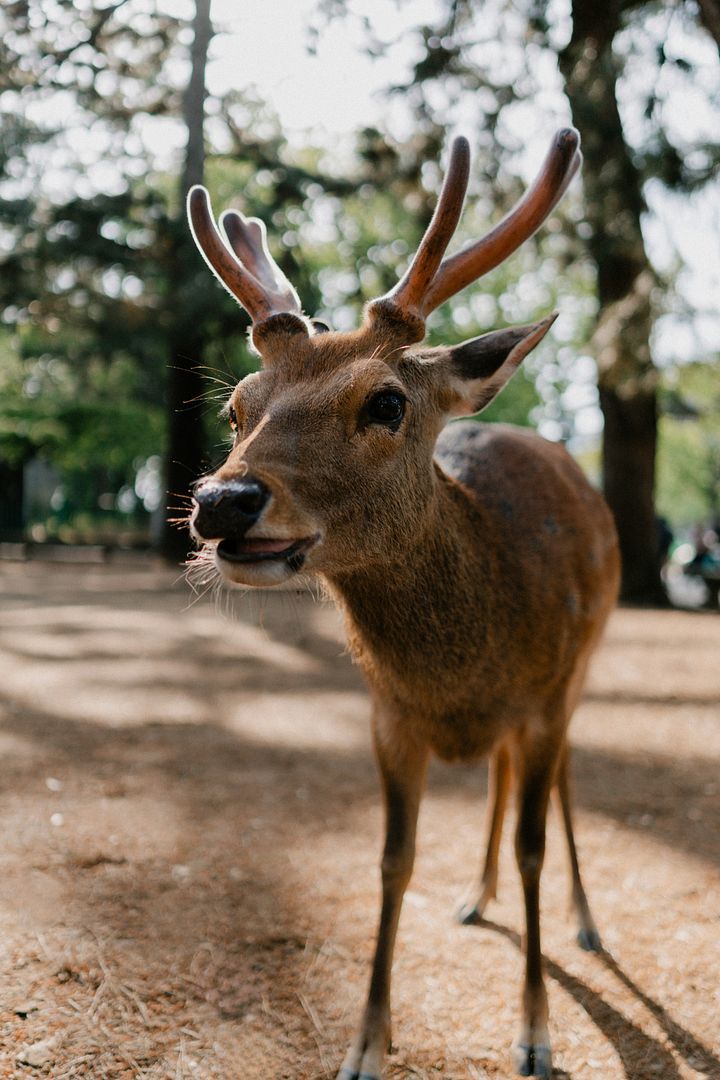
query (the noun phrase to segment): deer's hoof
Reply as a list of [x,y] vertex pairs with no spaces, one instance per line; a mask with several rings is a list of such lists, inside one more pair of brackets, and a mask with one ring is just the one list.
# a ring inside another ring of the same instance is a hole
[[461,925],[479,925],[482,921],[482,914],[477,904],[465,903],[460,906],[456,912],[455,918],[457,923]]
[[552,1073],[552,1058],[550,1046],[545,1044],[534,1044],[518,1043],[514,1048],[514,1057],[516,1070],[519,1075],[529,1077],[539,1077],[550,1080]]
[[490,901],[496,898],[496,895],[494,886],[485,886],[477,899],[473,899],[465,900],[460,906],[456,913],[456,921],[462,925],[478,925],[483,922],[485,909]]
[[350,1049],[337,1075],[337,1080],[381,1080],[382,1066],[384,1055],[377,1040],[371,1045],[361,1036]]
[[593,928],[589,929],[585,928],[581,928],[577,935],[577,944],[584,950],[590,952],[598,953],[602,952],[602,943],[598,931]]

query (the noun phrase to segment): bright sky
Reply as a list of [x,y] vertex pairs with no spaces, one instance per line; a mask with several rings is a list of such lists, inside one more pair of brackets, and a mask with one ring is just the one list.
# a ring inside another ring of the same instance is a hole
[[[346,136],[361,125],[379,121],[388,111],[388,102],[377,93],[404,73],[400,65],[408,66],[415,52],[415,44],[408,34],[392,52],[392,58],[369,59],[364,52],[364,35],[356,19],[336,20],[321,32],[315,56],[308,54],[309,28],[318,6],[314,0],[213,0],[212,17],[217,29],[222,31],[213,44],[208,72],[209,90],[244,89],[255,84],[281,117],[283,130],[292,141],[301,141],[302,133],[310,131],[325,142],[330,138]],[[361,11],[384,36],[402,38],[403,30],[434,20],[440,6],[437,0],[409,0],[399,10],[393,0],[364,0]]]
[[[333,146],[339,164],[351,145],[351,133],[363,124],[381,123],[398,135],[407,133],[407,113],[398,97],[390,100],[380,92],[394,81],[402,81],[416,53],[415,27],[435,23],[441,0],[365,0],[350,6],[363,14],[383,38],[398,41],[390,56],[372,60],[364,52],[365,37],[357,19],[337,20],[321,32],[316,55],[308,54],[308,29],[315,16],[318,0],[214,0],[211,17],[220,33],[213,43],[208,74],[209,90],[257,88],[260,98],[272,105],[290,142],[312,142]],[[687,266],[678,282],[680,291],[706,312],[694,319],[693,332],[703,348],[717,348],[720,344],[717,299],[720,294],[720,211],[717,187],[693,198],[670,196],[657,185],[647,195],[653,214],[645,224],[646,238],[658,269],[672,273],[679,255]],[[554,128],[569,121],[569,110],[551,68],[535,74],[549,88],[516,112],[512,131],[527,142],[527,152],[519,164],[525,180],[533,178]],[[712,138],[718,119],[702,106],[701,86],[689,86],[686,79],[669,93],[665,118],[689,140],[698,137]],[[700,64],[698,82],[717,78],[716,55],[711,40],[682,35],[671,17],[664,29],[668,35],[666,45]],[[625,85],[626,94],[639,100],[653,66],[643,52],[655,45],[638,40],[631,55],[632,77]],[[687,327],[683,331],[670,316],[663,336],[656,346],[656,355],[695,352]],[[548,13],[561,35],[567,31],[568,0],[549,0]],[[463,121],[463,101],[454,106],[455,123],[472,138],[472,127]],[[644,122],[640,111],[633,115],[631,99],[624,109],[631,130]],[[672,69],[662,77],[672,78]]]
[[[319,0],[213,0],[212,17],[217,34],[211,45],[208,79],[209,91],[252,90],[278,114],[283,132],[291,143],[329,146],[338,173],[345,167],[355,132],[361,125],[378,124],[403,138],[412,125],[401,94],[390,99],[381,93],[390,83],[403,81],[414,58],[419,25],[435,24],[444,0],[350,0],[351,9],[361,12],[381,38],[396,42],[389,55],[373,60],[365,52],[366,37],[357,17],[338,19],[321,31],[315,56],[308,53],[309,29],[316,15]],[[689,324],[671,314],[660,320],[655,352],[659,359],[691,356],[720,346],[720,318],[716,304],[720,292],[720,202],[717,184],[692,198],[669,195],[657,184],[646,192],[651,210],[643,227],[656,268],[673,276],[680,261],[686,265],[677,280],[681,303],[701,311]],[[649,59],[657,38],[665,36],[665,47],[696,64],[693,87],[669,64],[664,71],[665,118],[680,146],[700,137],[716,138],[717,118],[704,104],[703,90],[717,84],[717,54],[709,37],[685,35],[669,9],[652,35],[633,37],[627,68],[631,75],[622,82],[624,123],[633,139],[643,132],[642,102],[656,64]],[[503,123],[525,150],[515,164],[525,181],[531,181],[543,157],[552,131],[570,118],[552,55],[539,49],[527,54],[540,90],[522,104],[504,112]],[[86,172],[73,178],[77,195],[88,198],[94,189],[112,190],[119,181],[109,144],[102,145],[103,132],[78,124],[67,133]],[[508,38],[522,39],[511,20],[519,18],[503,0],[483,0],[483,18],[478,20],[478,37],[489,36],[475,48],[499,77],[512,79],[517,71],[518,44],[513,49],[488,32],[501,16]],[[162,167],[176,164],[185,139],[181,124],[153,117],[139,133]],[[54,169],[44,156],[38,182],[59,197],[69,181],[62,155]],[[473,142],[473,96],[461,93],[452,110],[453,130],[465,132]],[[559,45],[568,33],[569,0],[549,0],[547,12]],[[55,102],[38,102],[46,123],[65,118],[69,105],[59,93]],[[156,0],[163,9],[186,18],[192,17],[192,0]]]
[[[283,131],[290,143],[330,145],[339,158],[352,144],[352,133],[364,125],[378,124],[400,138],[410,134],[409,111],[402,95],[383,95],[388,86],[406,81],[418,54],[419,26],[437,25],[447,4],[442,0],[349,0],[350,16],[322,27],[313,56],[309,51],[311,25],[319,24],[316,0],[213,0],[212,16],[217,35],[212,45],[207,82],[211,91],[256,88],[261,99],[271,105],[280,118]],[[519,141],[528,144],[528,154],[518,167],[531,179],[555,128],[570,121],[570,112],[563,95],[553,88],[530,111],[534,114],[529,125],[527,111],[518,110]],[[471,136],[477,113],[471,97],[462,95],[452,105],[453,128]],[[358,11],[379,38],[393,43],[387,55],[370,58],[366,52],[367,39]],[[505,61],[511,59],[492,40],[489,53],[486,46],[482,59],[496,66],[498,78],[509,75]],[[484,0],[483,33],[501,17],[500,9],[506,10],[505,0]],[[549,10],[565,8],[567,0],[549,0]],[[552,82],[553,74],[539,73],[539,82]],[[168,0],[169,5],[177,7],[184,0]]]

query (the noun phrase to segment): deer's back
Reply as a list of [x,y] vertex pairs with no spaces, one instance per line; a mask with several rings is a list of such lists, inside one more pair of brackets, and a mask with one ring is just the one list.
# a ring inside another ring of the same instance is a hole
[[449,486],[466,505],[468,562],[463,575],[468,594],[473,591],[473,581],[481,582],[478,595],[490,595],[495,605],[482,645],[475,657],[485,698],[489,681],[482,657],[491,658],[496,702],[534,697],[537,701],[556,687],[578,684],[618,594],[619,558],[616,533],[608,506],[564,448],[519,427],[465,421],[447,426],[438,439],[436,461],[453,482]]
[[[562,445],[549,442],[526,429],[507,425],[465,421],[448,425],[438,439],[435,457],[442,470],[459,483],[481,511],[487,540],[497,550],[506,550],[505,572],[512,566],[527,594],[528,602],[553,606],[561,596],[564,607],[572,613],[583,610],[591,615],[599,607],[612,607],[617,589],[618,563],[617,539],[612,517],[602,496],[592,486]],[[482,553],[483,538],[478,536],[478,551]]]

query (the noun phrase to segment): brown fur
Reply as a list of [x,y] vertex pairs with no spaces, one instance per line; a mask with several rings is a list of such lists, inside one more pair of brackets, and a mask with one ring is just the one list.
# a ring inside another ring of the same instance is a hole
[[[265,369],[245,379],[231,396],[239,427],[235,447],[211,481],[223,483],[250,476],[267,485],[273,497],[246,537],[317,538],[306,557],[305,570],[321,574],[344,611],[351,651],[365,671],[374,701],[373,729],[388,815],[381,928],[365,1017],[339,1076],[378,1077],[389,1038],[389,978],[393,943],[403,892],[411,871],[416,815],[428,751],[457,761],[497,753],[498,793],[483,879],[476,901],[465,908],[465,921],[477,921],[494,892],[498,846],[511,766],[518,786],[519,822],[516,845],[528,906],[528,958],[518,1059],[521,1070],[549,1076],[550,1054],[541,971],[537,898],[547,802],[557,779],[572,858],[574,854],[567,785],[565,733],[590,655],[615,600],[618,577],[617,547],[609,511],[565,450],[521,429],[465,421],[444,427],[449,414],[470,411],[488,386],[493,394],[550,323],[490,336],[473,378],[473,343],[458,350],[414,350],[398,345],[397,325],[377,319],[354,334],[313,334],[287,319],[261,335]],[[362,422],[364,402],[381,388],[402,391],[408,410],[398,431]],[[225,577],[243,584],[274,584],[265,565],[223,565]],[[583,932],[592,943],[596,934],[574,860],[572,886]]]
[[[338,1075],[339,1080],[378,1080],[390,1038],[390,976],[394,943],[404,891],[412,873],[417,815],[429,752],[460,761],[493,752],[493,798],[485,864],[478,890],[461,911],[463,922],[477,922],[495,893],[498,849],[511,777],[515,777],[519,810],[515,844],[526,907],[526,966],[516,1063],[522,1075],[551,1076],[551,1060],[540,948],[539,893],[548,800],[555,787],[567,838],[581,945],[598,949],[599,940],[581,882],[571,824],[566,731],[590,657],[616,596],[619,574],[617,544],[609,512],[564,450],[517,429],[462,424],[443,429],[448,418],[475,412],[491,401],[554,320],[486,335],[452,349],[412,350],[424,335],[424,317],[448,297],[514,251],[550,211],[580,164],[576,131],[558,131],[537,181],[517,207],[484,238],[443,262],[443,255],[459,217],[469,169],[469,146],[462,137],[454,141],[447,175],[433,219],[404,277],[390,293],[368,305],[362,329],[348,334],[326,332],[302,315],[299,299],[266,249],[262,223],[230,215],[224,245],[214,225],[205,189],[191,190],[188,207],[196,238],[211,268],[254,316],[252,339],[263,360],[263,371],[244,379],[231,398],[231,417],[237,415],[236,443],[225,464],[198,489],[193,521],[199,539],[215,540],[217,568],[231,583],[276,585],[303,568],[323,577],[344,611],[351,650],[366,672],[373,699],[373,735],[386,809],[382,910],[365,1013]],[[404,416],[372,412],[377,394],[405,403]]]
[[[437,498],[432,505],[432,517],[403,548],[399,567],[390,567],[390,560],[373,571],[365,567],[329,580],[347,614],[349,640],[377,692],[398,707],[441,757],[463,759],[487,753],[505,730],[527,723],[529,699],[538,711],[569,678],[585,654],[599,621],[604,622],[613,602],[616,556],[609,512],[564,450],[522,431],[467,422],[447,427],[440,438],[441,459],[453,477],[436,467]],[[598,591],[598,576],[608,586]]]

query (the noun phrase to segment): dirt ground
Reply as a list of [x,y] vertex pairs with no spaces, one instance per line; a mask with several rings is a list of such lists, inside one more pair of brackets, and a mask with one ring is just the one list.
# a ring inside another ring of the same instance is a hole
[[[237,598],[232,617],[206,598],[190,606],[188,588],[176,573],[140,561],[94,566],[0,562],[0,822],[0,1077],[191,1078],[320,1080],[334,1076],[360,1010],[377,910],[381,816],[361,678],[345,653],[336,611],[306,595],[283,593]],[[709,614],[623,610],[615,615],[573,727],[578,832],[585,882],[608,953],[592,956],[577,949],[567,909],[567,871],[558,822],[551,820],[543,893],[543,923],[557,1077],[569,1080],[668,1080],[720,1076],[720,616]],[[510,1078],[520,983],[520,894],[508,836],[503,847],[500,896],[483,927],[458,927],[451,915],[478,868],[486,769],[434,765],[421,815],[418,861],[401,922],[395,976],[393,1078]]]

